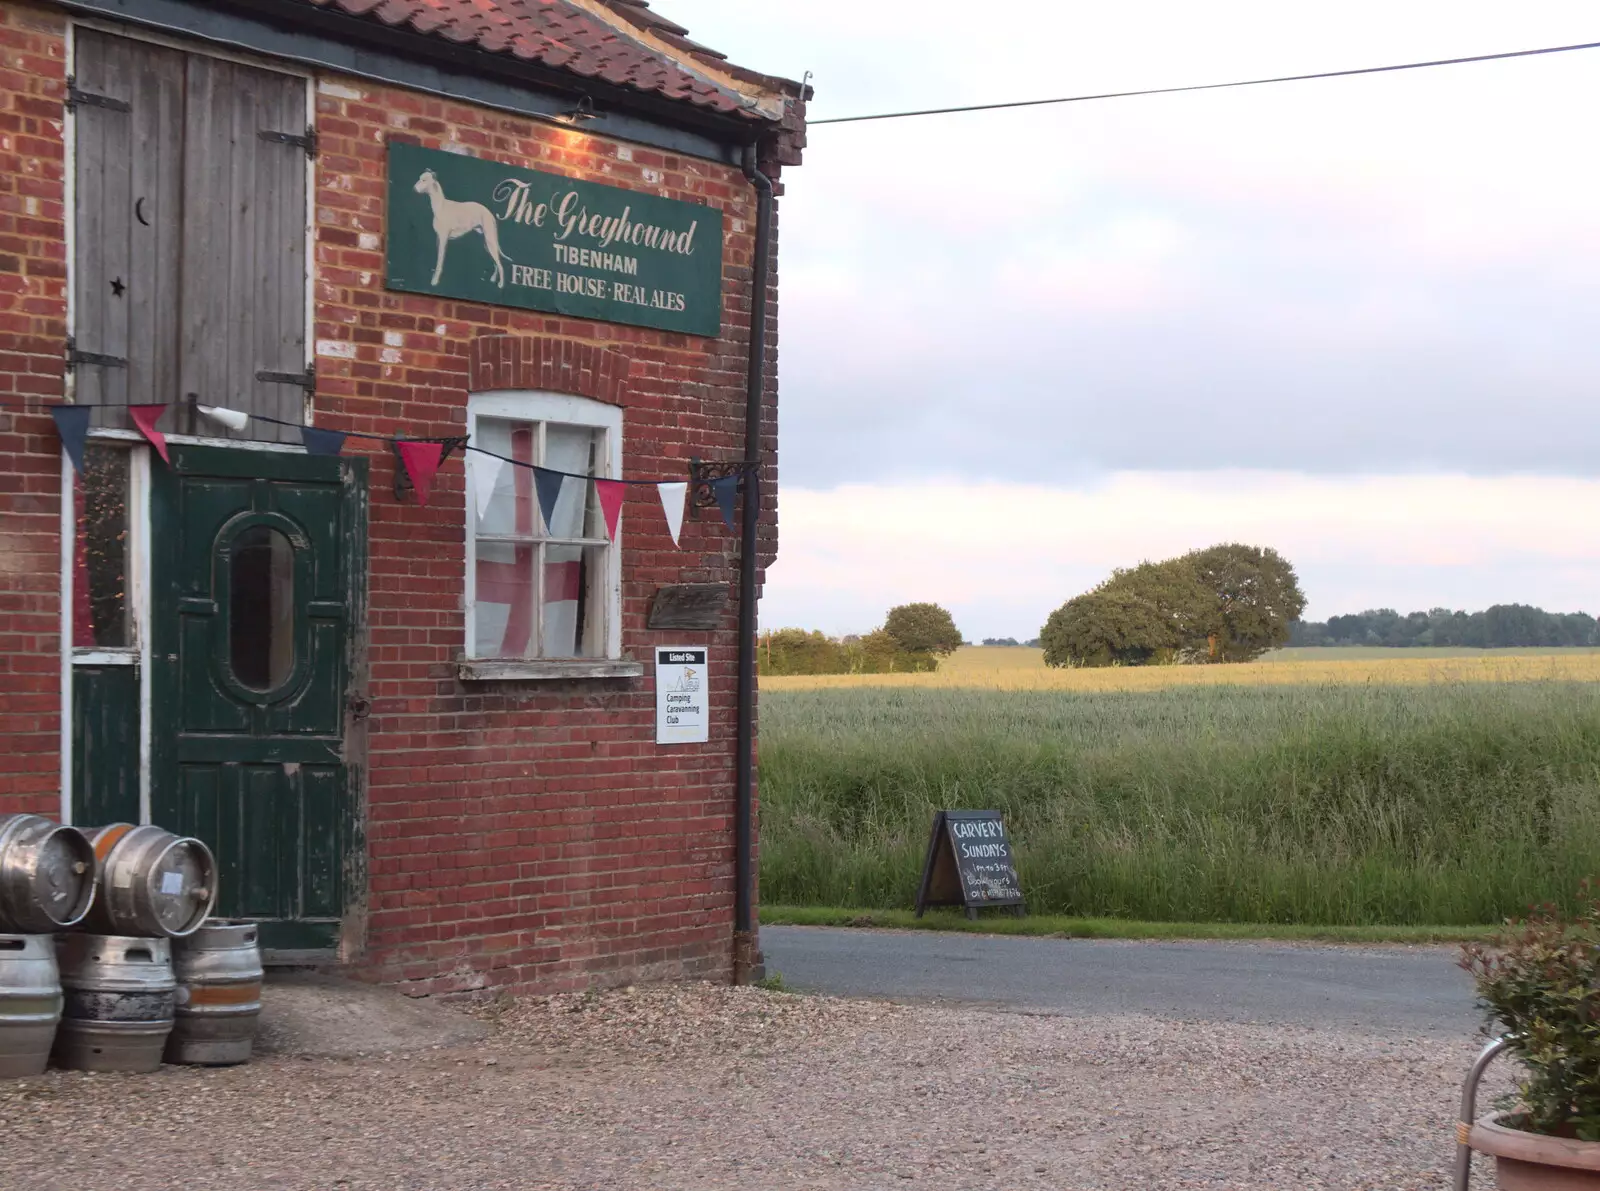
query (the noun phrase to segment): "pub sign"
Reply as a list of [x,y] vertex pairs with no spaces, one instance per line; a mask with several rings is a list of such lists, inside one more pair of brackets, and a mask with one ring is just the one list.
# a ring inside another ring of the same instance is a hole
[[721,332],[722,211],[711,207],[402,143],[388,146],[386,280],[387,288],[715,337]]

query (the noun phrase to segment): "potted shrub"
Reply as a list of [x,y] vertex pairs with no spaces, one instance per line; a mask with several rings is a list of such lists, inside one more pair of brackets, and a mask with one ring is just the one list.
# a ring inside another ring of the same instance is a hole
[[[1576,912],[1567,916],[1552,906],[1537,907],[1526,920],[1512,922],[1490,945],[1467,945],[1460,963],[1474,978],[1479,1002],[1501,1029],[1505,1051],[1520,1059],[1525,1076],[1500,1112],[1462,1126],[1462,1146],[1496,1156],[1498,1186],[1506,1191],[1577,1191],[1600,1187],[1600,902],[1585,882]],[[1470,1110],[1476,1079],[1489,1055],[1486,1051],[1469,1084],[1463,1110]],[[1457,1186],[1466,1185],[1465,1159],[1458,1167]]]

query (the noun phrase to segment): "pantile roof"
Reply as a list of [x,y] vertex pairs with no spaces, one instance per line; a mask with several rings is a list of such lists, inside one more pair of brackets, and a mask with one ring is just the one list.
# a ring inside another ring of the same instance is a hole
[[321,8],[495,54],[503,54],[578,76],[686,103],[713,112],[771,122],[779,116],[715,75],[770,87],[783,82],[728,64],[722,55],[687,39],[687,30],[652,12],[646,0],[589,0],[587,7],[576,0],[302,0]]

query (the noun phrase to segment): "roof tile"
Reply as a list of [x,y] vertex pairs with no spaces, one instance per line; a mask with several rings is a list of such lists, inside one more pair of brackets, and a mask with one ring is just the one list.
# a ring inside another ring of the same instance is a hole
[[[647,45],[622,36],[606,22],[566,0],[300,0],[308,4],[394,27],[406,26],[419,35],[436,37],[458,44],[472,44],[487,53],[506,54],[586,78],[594,78],[675,99],[721,113],[739,113],[758,119],[763,118],[738,92],[699,75]],[[622,18],[669,41],[682,42],[686,30],[660,17],[635,0],[606,0]]]

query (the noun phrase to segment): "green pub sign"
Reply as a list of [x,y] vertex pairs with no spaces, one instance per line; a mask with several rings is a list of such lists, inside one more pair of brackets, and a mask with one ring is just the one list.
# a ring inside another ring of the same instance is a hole
[[388,148],[386,284],[388,288],[716,337],[721,328],[722,212],[715,208],[401,143]]

